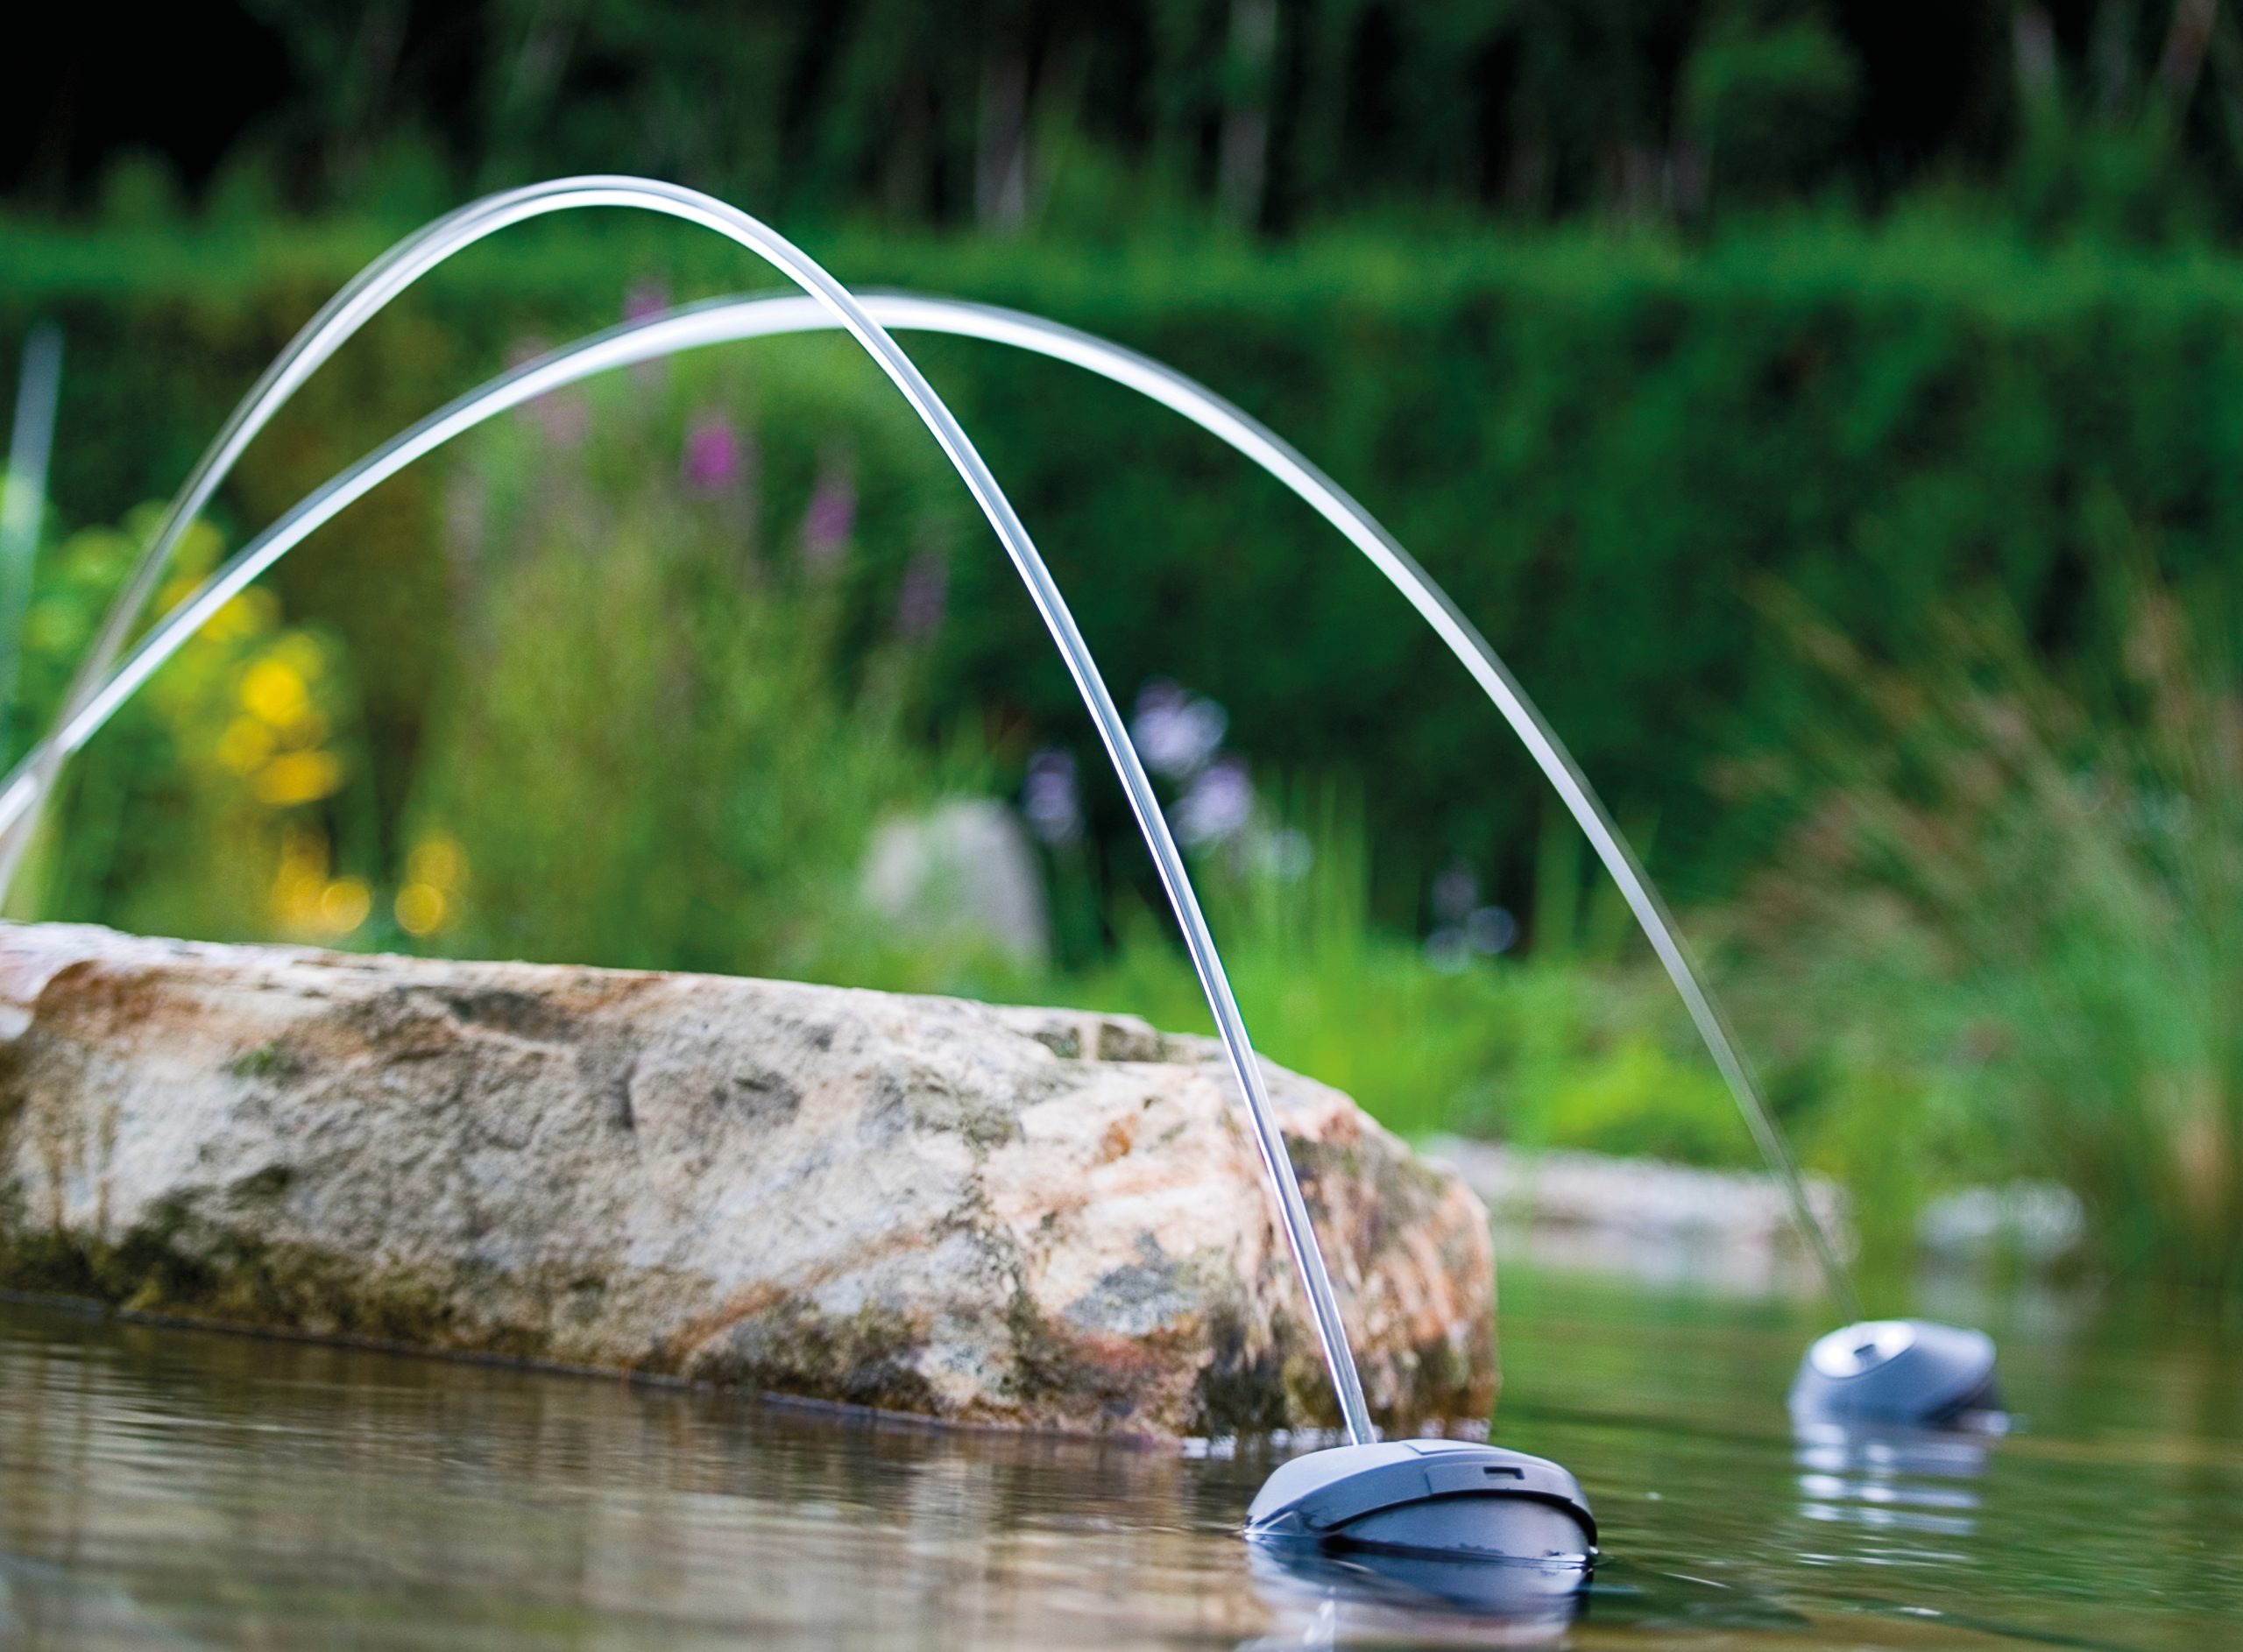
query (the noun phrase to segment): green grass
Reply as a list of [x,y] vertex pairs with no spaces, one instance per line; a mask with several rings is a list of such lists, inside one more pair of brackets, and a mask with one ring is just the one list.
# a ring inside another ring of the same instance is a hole
[[1945,621],[1905,663],[1870,660],[1802,613],[1790,624],[1840,684],[1822,738],[1806,761],[1771,770],[1804,808],[1784,853],[1747,892],[1734,931],[1749,1013],[1780,1058],[1815,1077],[1828,1144],[1852,1166],[1874,1166],[1880,1146],[1919,1182],[2053,1175],[2087,1200],[2103,1266],[2228,1287],[2243,1281],[2243,680],[2232,611],[2211,595],[2182,595],[2138,569],[2091,586],[2106,599],[2079,621],[2094,637],[2073,669],[2054,669],[1998,604]]
[[[1752,1146],[1714,1069],[1695,1045],[1662,978],[1629,958],[1617,900],[1592,900],[1585,951],[1559,941],[1553,919],[1535,956],[1462,957],[1437,962],[1414,937],[1381,928],[1370,918],[1369,854],[1360,814],[1340,787],[1297,791],[1291,821],[1313,849],[1306,872],[1288,879],[1261,857],[1210,858],[1199,869],[1211,923],[1258,1049],[1269,1058],[1346,1091],[1389,1126],[1411,1138],[1450,1132],[1716,1164],[1750,1162]],[[1136,907],[1122,924],[1121,942],[1108,960],[1051,985],[1071,1002],[1140,1013],[1167,1029],[1213,1033],[1204,999],[1164,918]],[[1578,860],[1560,837],[1555,881],[1567,887],[1544,896],[1550,912],[1576,896]]]

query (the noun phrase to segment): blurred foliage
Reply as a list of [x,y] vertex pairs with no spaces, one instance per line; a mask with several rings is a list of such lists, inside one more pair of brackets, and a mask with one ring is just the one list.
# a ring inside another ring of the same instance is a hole
[[[1702,1055],[1666,983],[1628,945],[1627,914],[1609,889],[1581,894],[1577,833],[1553,830],[1544,844],[1546,900],[1585,907],[1580,940],[1553,934],[1529,957],[1426,944],[1377,924],[1370,915],[1370,856],[1354,788],[1325,784],[1285,793],[1280,823],[1196,860],[1194,872],[1242,1010],[1264,1055],[1346,1091],[1389,1126],[1413,1138],[1442,1132],[1502,1137],[1532,1147],[1564,1147],[1712,1164],[1751,1163],[1754,1148],[1719,1077]],[[1122,916],[1119,943],[1106,961],[1058,985],[1072,1002],[1143,1014],[1164,1028],[1213,1034],[1207,1008],[1164,915],[1141,907]],[[1269,852],[1272,830],[1298,833],[1309,852],[1291,858]]]
[[1682,90],[1685,127],[1695,140],[1703,168],[1728,198],[1765,201],[1796,197],[1828,177],[1846,135],[1858,97],[1858,69],[1841,40],[1816,18],[1800,16],[1768,28],[1734,13],[1715,30],[1689,60]]
[[[18,907],[50,917],[103,921],[152,934],[330,942],[353,933],[366,917],[371,894],[364,878],[336,872],[335,844],[365,845],[364,796],[350,785],[357,758],[356,691],[344,658],[329,634],[282,623],[281,604],[270,589],[252,589],[231,599],[67,771],[62,795],[14,893]],[[20,745],[50,717],[107,602],[156,522],[157,508],[134,511],[121,527],[83,530],[48,550],[24,625],[24,706],[33,729],[18,731]],[[198,524],[184,541],[160,605],[177,604],[216,565],[222,547],[216,531]]]
[[2049,128],[2119,138],[2155,126],[2171,138],[2150,194],[2193,200],[2223,235],[2243,218],[2243,23],[2211,0],[973,0],[941,6],[924,0],[370,0],[345,6],[239,0],[152,18],[122,43],[95,13],[40,16],[21,40],[43,70],[0,115],[0,194],[46,212],[138,218],[183,201],[230,217],[343,208],[403,220],[428,216],[475,191],[573,171],[638,171],[707,187],[795,225],[874,215],[892,224],[976,225],[1001,235],[1066,226],[1114,237],[1177,219],[1279,234],[1348,213],[1652,217],[1692,226],[1733,208],[1841,199],[1876,210],[1914,189],[1959,186],[1995,196],[2049,158]]
[[[1919,6],[1809,0],[1136,0],[714,5],[540,0],[308,7],[249,1],[154,18],[123,52],[94,13],[39,20],[40,74],[0,113],[0,338],[52,315],[69,337],[54,490],[60,522],[105,523],[42,551],[16,738],[52,702],[145,517],[301,320],[394,235],[478,190],[573,170],[640,170],[711,188],[789,228],[852,283],[895,282],[1044,312],[1171,360],[1268,420],[1375,509],[1485,628],[1626,820],[1657,831],[1656,872],[1716,928],[1781,1112],[1893,1236],[1928,1189],[2034,1171],[2088,1197],[2106,1265],[2230,1280],[2243,1273],[2236,1063],[2218,1011],[2232,996],[2232,548],[2243,533],[2243,269],[2224,248],[2243,222],[2243,15],[2197,0]],[[1107,1005],[1205,1026],[1116,794],[1093,782],[1046,847],[1060,971],[885,934],[855,895],[864,843],[885,817],[1093,765],[1075,696],[1004,561],[891,389],[846,345],[796,340],[624,376],[536,406],[383,486],[217,621],[76,764],[19,900],[139,929],[727,970]],[[1117,688],[1172,677],[1222,702],[1249,825],[1196,851],[1249,1014],[1270,1055],[1353,1091],[1396,1126],[1738,1163],[1744,1133],[1511,738],[1400,603],[1300,507],[1171,417],[1054,365],[934,339],[912,343],[1022,507]],[[173,585],[401,425],[520,355],[643,307],[766,282],[734,249],[612,215],[518,229],[431,279],[321,372],[250,454]],[[1525,914],[1524,948],[1462,947],[1440,889],[1461,866],[1484,905]],[[2112,522],[2155,552],[2113,575]],[[1271,778],[1337,773],[1352,786],[1285,793]]]
[[[1691,253],[1658,238],[1590,233],[1423,241],[1334,233],[1282,254],[1150,242],[1131,251],[843,237],[819,250],[848,278],[955,292],[1049,313],[1176,362],[1268,420],[1376,510],[1486,629],[1625,816],[1659,823],[1659,872],[1684,895],[1719,895],[1784,822],[1707,792],[1708,765],[1791,732],[1807,702],[1800,661],[1739,595],[1753,576],[1777,575],[1870,646],[1893,640],[1960,585],[1989,580],[2061,650],[2064,604],[2091,548],[2078,501],[2107,491],[2183,575],[2222,569],[2243,526],[2232,462],[2243,398],[2243,275],[2222,256],[2126,252],[2098,241],[2046,254],[1924,210],[1872,233],[1835,217],[1742,232]],[[912,347],[968,423],[1044,547],[1117,684],[1173,675],[1221,698],[1257,763],[1360,774],[1369,828],[1396,876],[1373,893],[1384,921],[1414,928],[1430,871],[1460,855],[1524,906],[1541,784],[1412,615],[1310,514],[1173,416],[1066,369],[962,341],[922,339]],[[66,515],[95,520],[173,485],[238,390],[375,242],[337,228],[273,244],[226,232],[144,237],[22,230],[0,270],[0,331],[51,313],[70,334],[55,488]],[[265,520],[402,423],[500,364],[530,327],[559,337],[613,319],[631,271],[682,299],[761,279],[733,250],[629,222],[509,237],[440,274],[324,371],[247,458],[228,508]],[[401,816],[434,685],[450,669],[439,490],[416,469],[358,506],[279,576],[290,611],[319,616],[366,660],[369,782],[383,822]],[[1079,710],[1004,561],[975,527],[959,536],[948,623],[928,646],[915,738],[987,718],[1005,728],[1003,761],[1078,734]],[[911,528],[863,536],[867,577],[898,581],[916,544]],[[918,512],[962,510],[956,486],[931,461],[909,472]],[[888,395],[873,369],[839,350],[830,371],[869,407]],[[1129,840],[1117,798],[1089,799],[1102,855]],[[783,347],[760,342],[725,354],[753,365]],[[895,451],[933,452],[906,424]]]
[[[38,867],[40,910],[150,930],[761,972],[1129,1008],[1180,1029],[1206,1027],[1194,982],[1133,879],[1134,850],[1094,830],[1053,847],[1065,972],[887,937],[857,899],[864,844],[878,821],[957,792],[1008,788],[1035,740],[1069,742],[1064,684],[1024,625],[1016,677],[952,674],[980,604],[1022,605],[909,415],[839,341],[798,340],[624,373],[533,405],[478,433],[358,540],[322,539],[286,567],[314,605],[258,590],[238,600],[78,764]],[[2147,392],[2105,404],[2146,422],[2085,467],[2051,451],[2050,410],[2006,382],[1972,404],[2009,413],[2021,472],[2051,479],[2037,519],[2068,530],[2070,555],[2024,541],[1958,474],[1887,501],[1875,559],[1798,554],[1772,579],[1736,557],[1727,602],[1758,615],[1770,674],[1709,773],[1725,832],[1772,846],[1726,914],[1730,981],[1809,1157],[1851,1185],[1874,1233],[1896,1245],[1928,1191],[2029,1171],[2085,1194],[2108,1265],[2226,1279],[2239,1253],[2236,1084],[2223,1008],[2232,991],[2234,710],[2227,625],[2192,637],[2164,572],[2111,573],[2113,544],[2153,542],[2116,476],[2184,484],[2153,539],[2163,566],[2201,535],[2185,589],[2206,628],[2233,597],[2211,556],[2228,505],[2204,432],[2191,469]],[[1285,718],[1231,715],[1227,727],[1262,777],[1249,831],[1215,835],[1199,855],[1211,912],[1256,1035],[1270,1056],[1350,1090],[1390,1125],[1722,1164],[1750,1161],[1750,1140],[1563,819],[1522,800],[1518,876],[1490,887],[1532,912],[1530,950],[1451,947],[1437,837],[1381,838],[1385,776],[1426,753],[1406,704],[1365,736],[1390,766],[1345,791],[1272,785],[1307,766],[1262,743]],[[2085,317],[2081,357],[2147,340],[2174,364],[2214,314],[2219,266],[2180,265],[2133,287],[2161,300],[2134,314],[2017,288],[1983,301],[1974,333],[2010,373],[2048,364],[2020,344]],[[146,517],[48,548],[27,629],[29,709],[48,706]],[[1153,532],[1150,498],[1110,543],[1121,571],[1060,553],[1097,625],[1188,636],[1185,551]],[[400,801],[379,801],[364,660],[383,658],[394,544],[428,536],[410,642],[439,674],[410,684],[418,738],[389,753]],[[1554,609],[1543,622],[1626,680],[1656,657],[1702,588],[1646,506],[1631,544],[1666,546],[1667,611]],[[1000,469],[1042,483],[1030,520],[1122,484],[1058,448],[1043,481],[1027,427],[1051,401],[1008,406],[1003,381],[966,385],[1013,433]],[[1320,662],[1275,653],[1278,698],[1317,707],[1312,665],[1376,689],[1375,632],[1334,615]],[[1242,555],[1266,500],[1226,498],[1220,481],[1159,501],[1231,527]],[[1654,421],[1606,409],[1629,441],[1716,454],[1678,406]],[[1200,563],[1193,571],[1264,624],[1243,572]],[[2175,406],[2211,398],[2219,352],[2199,347]],[[1943,618],[1962,589],[2013,617],[2004,630]],[[216,562],[218,535],[199,530],[166,597]],[[1134,597],[1123,573],[1173,557],[1170,584]],[[1837,338],[1881,313],[1875,287],[1821,335]],[[1157,456],[1159,441],[1115,425],[1105,449]],[[1793,491],[1828,485],[1799,438]],[[1456,813],[1510,826],[1467,787]],[[283,611],[332,615],[336,632],[284,625]],[[1210,647],[1228,694],[1242,656]],[[1264,573],[1280,605],[1311,583]],[[2009,557],[1958,552],[1983,533]]]
[[[479,432],[432,493],[428,604],[406,617],[402,658],[440,664],[411,682],[413,740],[377,755],[364,732],[371,693],[339,633],[284,625],[280,582],[261,582],[229,603],[75,761],[21,904],[32,911],[159,933],[456,948],[485,954],[922,983],[930,971],[970,984],[973,959],[894,955],[832,911],[849,910],[863,841],[881,814],[989,781],[972,742],[954,761],[902,729],[945,611],[948,560],[966,503],[931,485],[942,459],[876,376],[833,371],[838,345],[810,340],[728,366],[702,359],[650,368],[541,400]],[[37,562],[15,755],[53,715],[67,676],[158,514],[152,505],[48,547]],[[371,535],[325,534],[283,568],[338,561],[301,588],[341,597],[344,625],[398,610],[379,492]],[[177,605],[218,563],[220,533],[199,524],[180,549],[155,606]],[[906,547],[892,580],[858,548],[864,537]],[[394,808],[379,807],[370,780],[383,764],[399,777]],[[357,656],[392,660],[380,630]]]
[[[881,815],[923,806],[944,786],[979,787],[986,775],[952,767],[906,738],[902,714],[944,616],[941,589],[959,512],[926,474],[941,462],[881,384],[832,370],[833,350],[817,343],[775,350],[755,364],[689,360],[552,395],[478,434],[448,483],[446,511],[458,646],[418,759],[407,838],[432,876],[407,868],[396,912],[404,930],[461,954],[894,983],[901,964],[881,958],[875,926],[857,904],[857,879],[870,829]],[[902,614],[859,548],[862,537],[915,546],[917,606]]]
[[2051,664],[1999,600],[1938,615],[1921,646],[1895,659],[1870,656],[1813,612],[1781,598],[1790,630],[1829,675],[1829,714],[1812,745],[1742,767],[1737,784],[1783,791],[1803,806],[1800,825],[1742,900],[1735,938],[1747,1017],[1780,1061],[1818,1093],[1829,1142],[1850,1171],[1896,1158],[1915,1187],[2028,1173],[2063,1182],[2088,1201],[2104,1264],[2232,1286],[2243,1278],[2243,1053],[2234,1007],[2243,988],[2243,643],[2232,595],[2169,585],[2140,566],[2112,573],[2084,623],[2095,636],[2068,664]]

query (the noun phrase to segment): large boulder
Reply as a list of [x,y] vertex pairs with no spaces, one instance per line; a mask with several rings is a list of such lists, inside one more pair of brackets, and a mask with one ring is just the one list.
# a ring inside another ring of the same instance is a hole
[[[1169,1437],[1331,1423],[1334,1410],[1251,1143],[1216,1047],[1112,1015],[1022,1009],[770,981],[182,943],[80,927],[0,925],[0,1286],[88,1294],[136,1310],[696,1379],[970,1422]],[[1485,1210],[1454,1174],[1427,1167],[1339,1092],[1271,1067],[1273,1096],[1346,1309],[1372,1408],[1394,1428],[1483,1422],[1494,1395],[1493,1272]]]

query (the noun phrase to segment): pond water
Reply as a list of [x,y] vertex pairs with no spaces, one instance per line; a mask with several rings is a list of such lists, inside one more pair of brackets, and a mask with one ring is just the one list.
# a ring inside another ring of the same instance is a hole
[[1644,1290],[1513,1267],[1504,1277],[1505,1388],[1497,1438],[1574,1468],[1601,1517],[1605,1559],[1582,1617],[1566,1627],[1405,1617],[1255,1576],[1235,1528],[1268,1462],[924,1431],[616,1381],[120,1321],[47,1303],[0,1302],[0,1647],[22,1648],[1224,1647],[1454,1641],[1717,1648],[2208,1648],[2243,1643],[2243,1338],[2176,1310],[2018,1300],[1961,1309],[1998,1333],[2020,1428],[2004,1438],[1794,1439],[1780,1402],[1792,1366],[1820,1321],[1806,1306]]

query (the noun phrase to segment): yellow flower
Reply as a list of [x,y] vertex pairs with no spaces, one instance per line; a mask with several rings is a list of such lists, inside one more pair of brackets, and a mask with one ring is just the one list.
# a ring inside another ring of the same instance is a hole
[[324,837],[315,831],[306,831],[289,827],[282,830],[279,863],[276,868],[272,898],[274,915],[287,932],[303,935],[315,933],[320,927],[320,906],[328,885],[328,850]]
[[239,696],[244,708],[271,727],[283,730],[304,717],[311,710],[308,687],[301,674],[290,664],[268,657],[251,665],[242,674]]
[[328,663],[326,648],[316,637],[307,632],[294,630],[275,639],[268,653],[268,657],[293,669],[308,683],[315,682],[325,674]]
[[[202,635],[220,641],[239,641],[267,632],[278,624],[281,614],[279,599],[272,591],[254,587],[230,598],[204,625]],[[194,587],[190,584],[180,593],[182,599]],[[175,599],[166,599],[166,607],[175,605]]]
[[250,717],[237,717],[230,724],[215,749],[218,761],[231,772],[246,776],[258,771],[273,754],[273,738],[264,725]]
[[291,752],[276,758],[256,773],[251,785],[258,800],[272,807],[283,808],[311,802],[333,794],[341,786],[344,773],[339,759],[324,750]]
[[465,870],[465,853],[456,840],[447,835],[435,835],[421,842],[407,857],[407,873],[409,882],[430,886],[439,893],[456,889],[463,879]]
[[317,905],[318,925],[328,935],[340,936],[356,929],[364,921],[371,908],[371,894],[369,886],[361,879],[349,877],[329,881],[320,893]]
[[410,935],[419,938],[434,933],[442,928],[449,914],[449,901],[444,892],[428,882],[416,881],[406,884],[395,897],[394,910],[399,925]]

